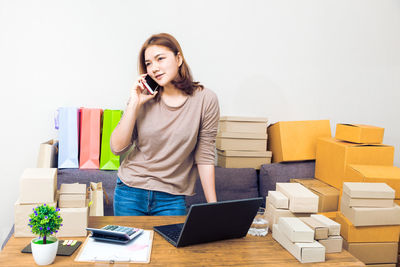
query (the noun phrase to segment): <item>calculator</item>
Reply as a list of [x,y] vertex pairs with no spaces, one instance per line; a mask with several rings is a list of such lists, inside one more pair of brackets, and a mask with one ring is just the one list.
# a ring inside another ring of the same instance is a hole
[[112,242],[123,243],[127,243],[134,239],[138,236],[143,233],[143,229],[136,228],[116,225],[108,225],[101,228],[87,228],[85,229],[92,232],[92,233],[91,237],[95,239],[95,240]]

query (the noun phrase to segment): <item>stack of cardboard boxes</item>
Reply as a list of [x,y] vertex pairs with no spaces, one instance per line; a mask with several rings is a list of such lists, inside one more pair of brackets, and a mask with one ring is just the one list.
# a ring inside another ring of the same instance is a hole
[[344,226],[342,234],[345,239],[343,247],[366,264],[393,264],[397,263],[400,222],[400,207],[394,201],[395,191],[384,183],[361,183],[345,182],[343,186],[343,192],[340,205],[341,210],[336,220]]
[[313,193],[300,184],[296,183],[276,183],[276,191],[269,191],[266,200],[266,209],[265,216],[269,223],[269,226],[271,229],[273,224],[277,224],[280,217],[309,217],[311,213],[316,213],[318,210],[318,196]]
[[[273,232],[273,236],[281,245],[295,256],[300,262],[317,262],[324,261],[325,253],[330,253],[341,252],[342,248],[342,239],[340,236],[340,225],[324,216],[315,214],[318,210],[319,202],[319,197],[308,189],[299,183],[276,183],[277,191],[269,191],[267,199],[266,219],[267,219]],[[294,239],[293,236],[307,234],[307,240]],[[302,249],[304,245],[311,254],[309,255],[303,254]],[[320,243],[314,241],[316,240],[320,241]],[[311,232],[313,236],[309,236]]]
[[[393,166],[394,152],[394,147],[382,144],[384,133],[384,128],[358,124],[337,124],[335,138],[320,138],[317,143],[315,175],[316,178],[341,190],[344,182],[354,182],[385,183],[395,190],[395,202],[400,202],[400,169]],[[343,193],[344,196],[342,213],[338,214],[336,220],[342,223],[342,235],[346,240],[345,244],[352,244],[348,246],[349,250],[354,252],[356,246],[358,251],[361,251],[361,247],[366,248],[370,242],[375,244],[382,242],[381,246],[391,246],[391,248],[385,248],[384,251],[391,251],[393,256],[394,243],[397,243],[399,239],[399,233],[398,226],[355,226],[343,215],[343,211],[349,216],[359,208],[351,209],[347,206],[358,202],[354,198],[349,205],[350,197]],[[377,216],[375,221],[382,224],[385,220],[385,217]],[[385,200],[379,200],[380,203],[390,201],[390,198]],[[365,261],[371,263],[377,261],[366,259]],[[367,201],[376,203],[376,199]],[[389,216],[395,216],[391,211]],[[363,254],[369,254],[364,250]],[[370,253],[372,256],[377,253]],[[369,248],[370,251],[374,250]]]
[[234,117],[221,117],[219,123],[219,128],[216,140],[216,144],[218,159],[217,165],[221,167],[230,168],[251,168],[260,169],[261,165],[270,163],[272,154],[270,151],[266,151],[267,143],[267,134],[266,132],[268,120],[266,118]]
[[86,184],[81,184],[75,183],[73,184],[61,184],[59,192],[59,198],[58,205],[60,209],[60,214],[63,219],[63,227],[60,228],[58,235],[61,236],[86,236],[86,229],[88,225],[88,218],[89,214],[87,202],[86,197]]
[[[14,233],[15,237],[35,237],[28,225],[29,219],[29,215],[33,213],[33,209],[40,205],[45,204],[50,206],[57,207],[57,168],[29,168],[24,171],[20,180],[20,191],[19,198],[15,204],[14,216],[15,226]],[[60,208],[60,214],[63,219],[63,225],[55,236],[59,237],[87,236],[86,230],[88,219],[88,208],[84,201],[83,203],[84,207],[78,208]],[[80,201],[76,202],[77,198],[81,200],[83,196],[69,196],[65,195],[60,205],[75,205],[79,202],[81,206],[82,202]],[[86,186],[85,186],[83,198],[85,199]]]
[[33,213],[33,209],[43,204],[56,207],[57,172],[57,168],[29,168],[24,170],[20,180],[20,187],[19,198],[14,206],[14,220],[15,224],[14,233],[15,237],[35,237],[28,225],[29,221],[29,215]]

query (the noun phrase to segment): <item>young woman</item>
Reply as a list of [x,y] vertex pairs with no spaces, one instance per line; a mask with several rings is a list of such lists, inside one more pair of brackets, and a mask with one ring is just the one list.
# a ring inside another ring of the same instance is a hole
[[[119,169],[114,198],[114,215],[119,216],[158,215],[186,215],[185,195],[193,195],[197,174],[199,174],[204,193],[208,202],[216,202],[214,165],[215,145],[219,116],[219,106],[216,94],[193,80],[189,67],[184,58],[181,47],[174,37],[165,33],[152,35],[144,44],[139,54],[139,76],[131,89],[128,103],[122,118],[112,134],[110,143],[113,153],[117,155],[125,153],[134,143],[134,147],[124,159]],[[147,74],[159,85],[159,90],[153,95],[149,94],[143,85],[144,79]]]

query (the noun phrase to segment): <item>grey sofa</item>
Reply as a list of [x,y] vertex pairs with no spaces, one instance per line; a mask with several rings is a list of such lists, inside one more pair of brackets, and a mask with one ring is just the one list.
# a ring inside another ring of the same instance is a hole
[[[315,161],[305,161],[303,162],[279,163],[267,164],[263,165],[259,171],[249,168],[225,168],[215,167],[216,179],[216,190],[218,201],[257,197],[261,196],[265,199],[269,190],[275,190],[275,186],[277,182],[289,182],[291,178],[314,178]],[[84,183],[88,186],[90,182],[102,182],[105,190],[108,196],[108,202],[104,199],[104,215],[109,216],[113,216],[113,200],[114,192],[117,176],[117,171],[90,170],[70,169],[58,169],[58,189],[61,183],[73,183],[75,182]],[[206,202],[199,178],[196,180],[195,195],[186,197],[187,206],[197,203],[202,203]]]

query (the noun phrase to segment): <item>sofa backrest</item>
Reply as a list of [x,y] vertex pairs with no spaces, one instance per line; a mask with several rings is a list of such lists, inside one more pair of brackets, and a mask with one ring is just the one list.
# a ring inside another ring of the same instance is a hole
[[[258,183],[258,176],[256,170],[251,168],[227,168],[215,167],[215,184],[217,197],[218,201],[241,199],[257,197],[259,196]],[[205,203],[206,201],[199,176],[196,181],[195,190],[195,195],[186,197],[186,204],[188,208],[191,204]]]

